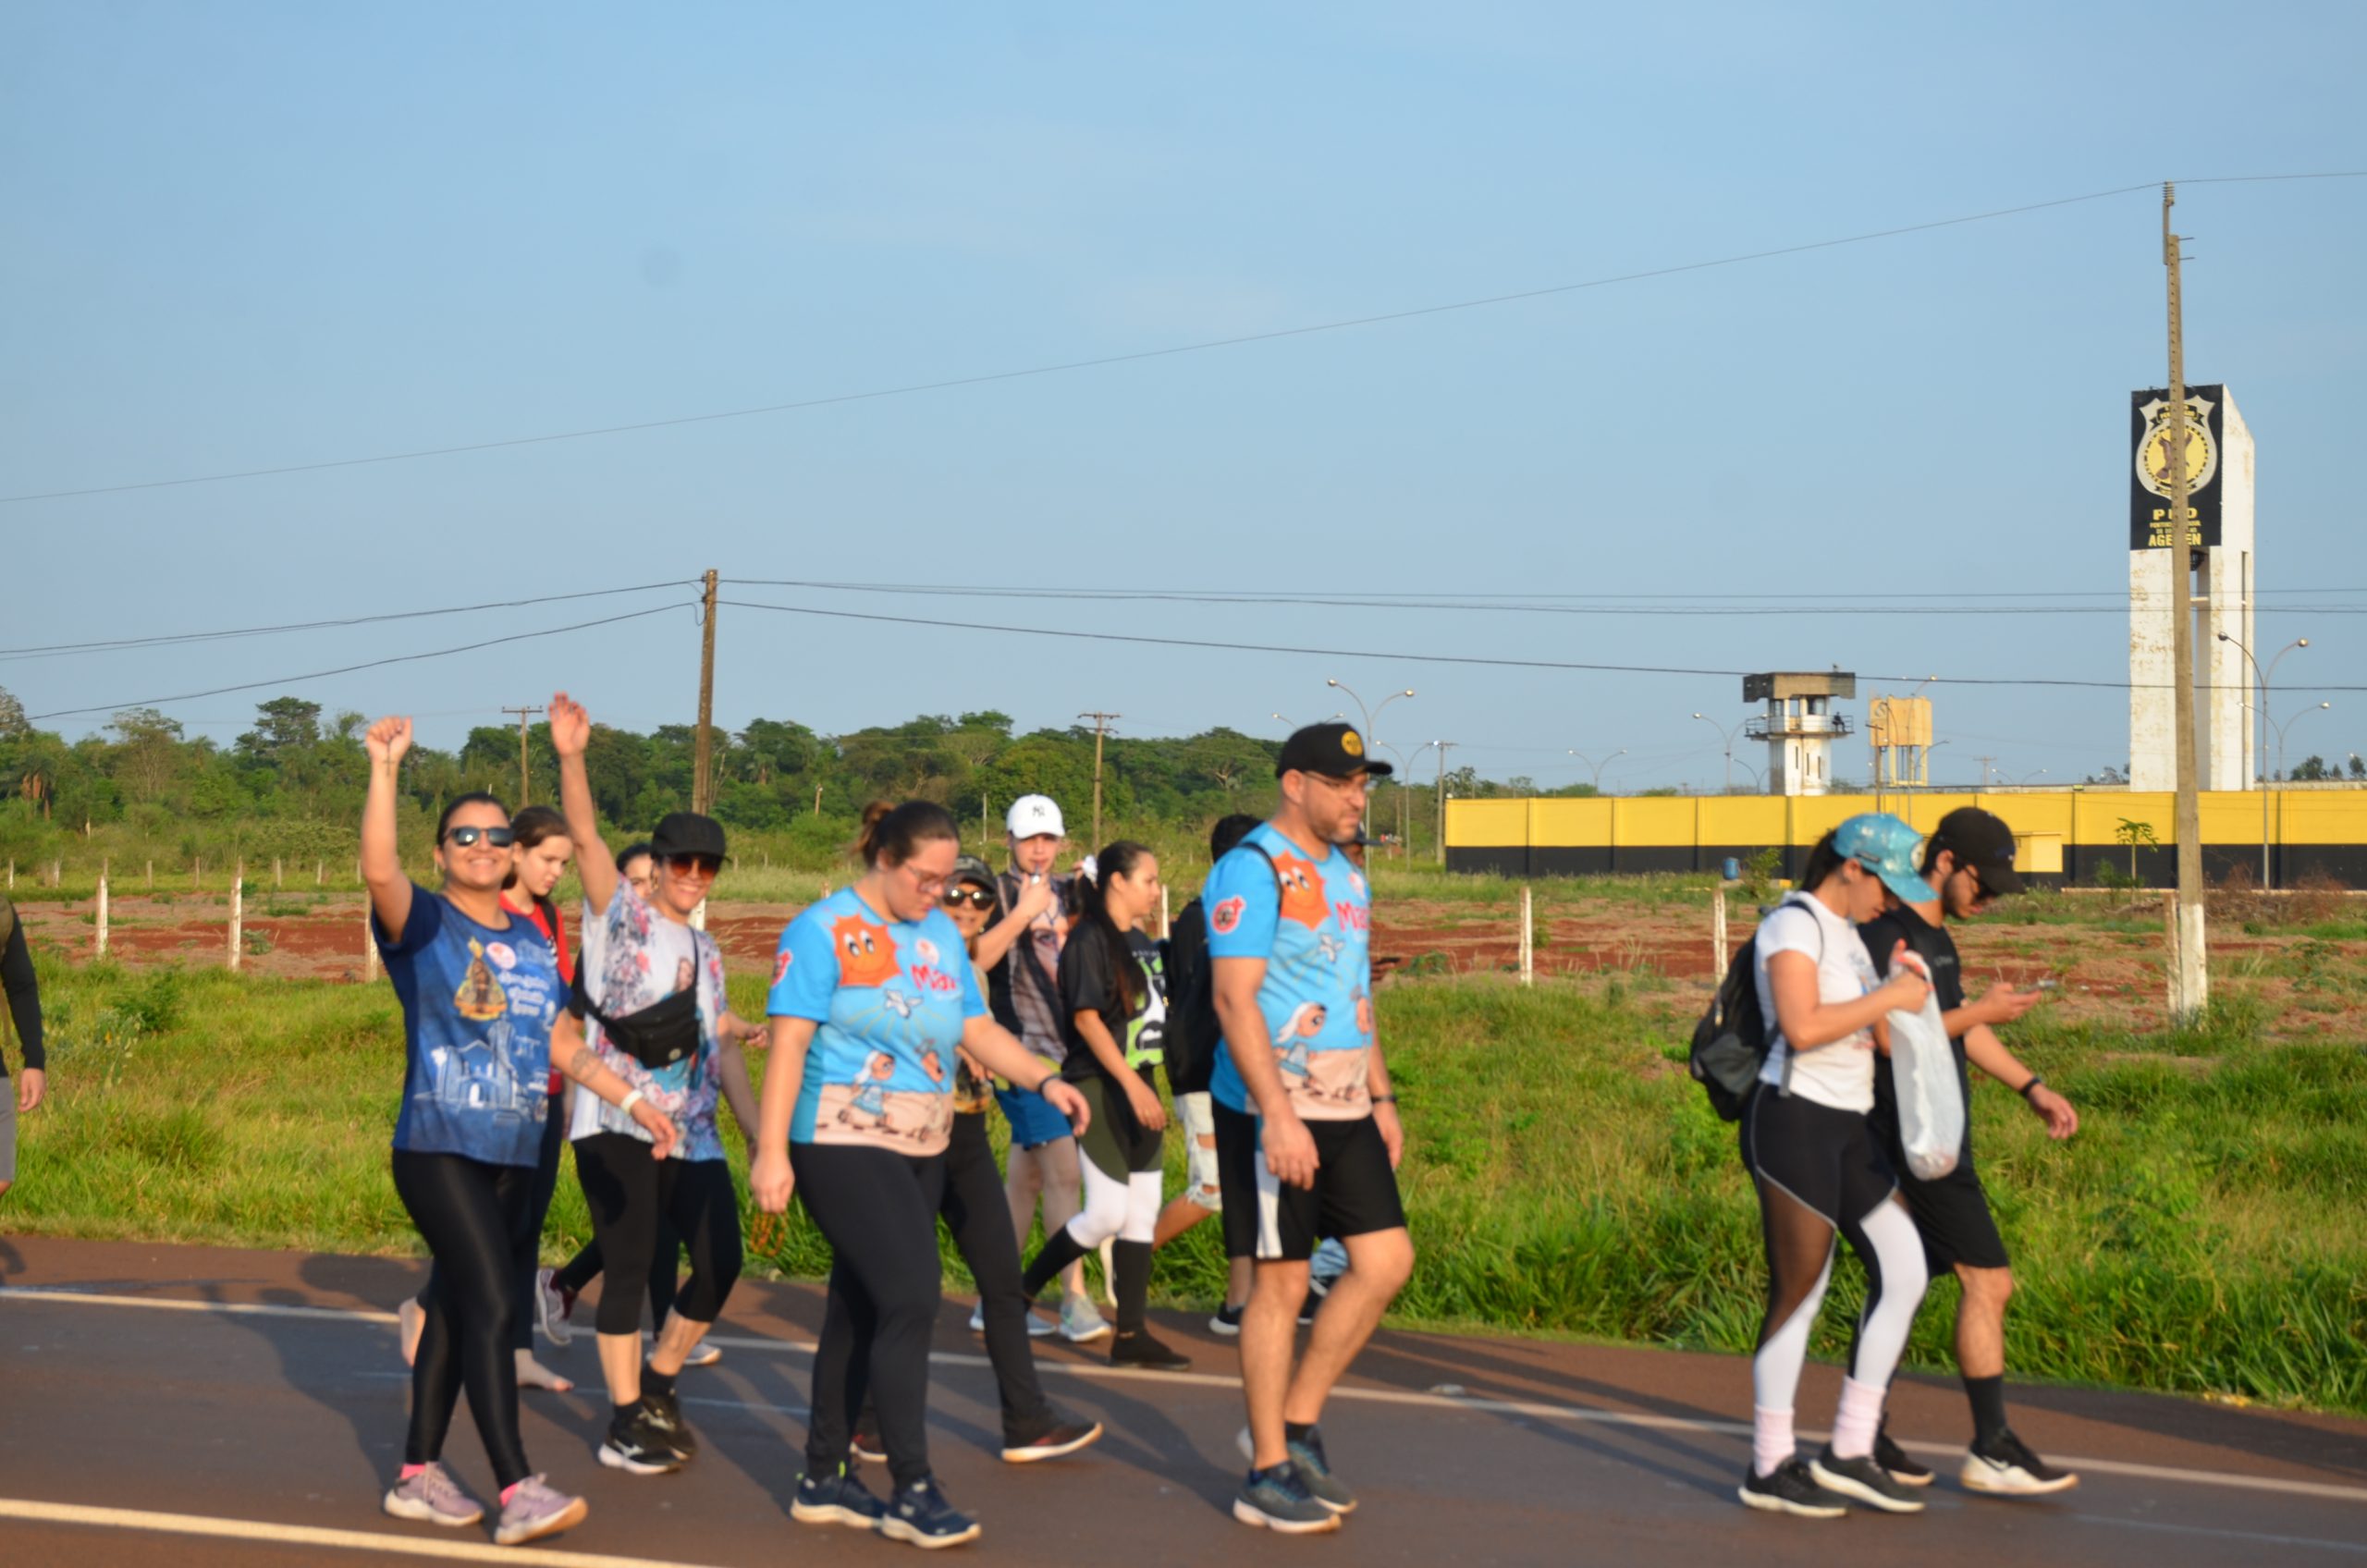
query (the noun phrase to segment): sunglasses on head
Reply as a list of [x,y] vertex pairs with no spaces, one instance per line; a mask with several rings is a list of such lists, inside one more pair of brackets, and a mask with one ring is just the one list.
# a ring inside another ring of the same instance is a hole
[[712,878],[719,874],[722,867],[722,857],[707,854],[677,854],[668,856],[665,864],[675,876],[684,876],[698,875]]
[[509,848],[514,843],[514,832],[510,827],[487,827],[463,826],[449,829],[446,836],[448,843],[465,848],[474,845],[481,838],[493,848]]
[[991,890],[973,886],[948,887],[942,895],[942,901],[948,908],[955,908],[966,903],[978,910],[990,910],[996,906],[997,897]]

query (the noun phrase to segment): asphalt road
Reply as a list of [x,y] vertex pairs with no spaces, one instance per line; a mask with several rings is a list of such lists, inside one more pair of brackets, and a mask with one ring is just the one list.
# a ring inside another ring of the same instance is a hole
[[[1159,1329],[1196,1357],[1189,1375],[1122,1374],[1064,1345],[1041,1350],[1055,1397],[1110,1426],[1103,1443],[1067,1462],[1012,1468],[996,1459],[993,1383],[960,1303],[940,1317],[931,1408],[933,1460],[948,1494],[986,1525],[971,1559],[1134,1568],[1201,1562],[1828,1564],[1840,1561],[2056,1566],[2342,1562],[2367,1560],[2367,1424],[2144,1396],[2061,1390],[2015,1390],[2016,1426],[2044,1455],[2082,1471],[2081,1487],[2053,1501],[2006,1501],[1967,1495],[1953,1481],[1967,1417],[1953,1382],[1910,1378],[1895,1391],[1893,1430],[1943,1472],[1922,1515],[1804,1522],[1746,1512],[1733,1495],[1748,1454],[1748,1367],[1726,1356],[1395,1333],[1380,1337],[1324,1423],[1334,1463],[1364,1502],[1337,1536],[1283,1540],[1231,1521],[1241,1413],[1231,1347],[1180,1316]],[[493,1548],[485,1529],[447,1531],[385,1519],[375,1502],[399,1453],[407,1388],[393,1340],[391,1308],[422,1280],[418,1265],[386,1259],[0,1238],[0,1562],[13,1568],[481,1562],[736,1565],[892,1562],[905,1549],[846,1530],[800,1527],[785,1513],[798,1462],[818,1292],[806,1287],[744,1283],[718,1328],[721,1366],[683,1376],[683,1403],[706,1452],[679,1476],[636,1479],[598,1467],[592,1452],[605,1421],[588,1328],[570,1350],[542,1352],[588,1391],[526,1397],[531,1462],[593,1503],[583,1527],[525,1550]],[[481,1500],[491,1480],[463,1410],[448,1460]],[[1833,1407],[1838,1372],[1812,1367],[1800,1401],[1804,1426]]]

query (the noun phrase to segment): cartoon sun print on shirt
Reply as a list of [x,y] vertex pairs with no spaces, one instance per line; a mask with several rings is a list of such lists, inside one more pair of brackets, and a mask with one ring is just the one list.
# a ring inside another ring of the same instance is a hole
[[856,1126],[857,1116],[868,1118],[871,1130],[892,1134],[894,1130],[889,1121],[888,1103],[888,1084],[894,1071],[894,1059],[886,1052],[873,1052],[866,1060],[862,1075],[854,1085],[852,1098],[838,1111],[837,1121],[851,1127]]
[[1297,922],[1312,929],[1321,925],[1329,915],[1320,874],[1315,864],[1286,852],[1272,856],[1281,890],[1280,908],[1281,917]]
[[1279,1053],[1278,1068],[1282,1073],[1303,1079],[1309,1077],[1308,1043],[1322,1031],[1328,1014],[1322,1003],[1306,1001],[1294,1009],[1286,1021],[1274,1046]]
[[834,921],[831,929],[840,962],[840,986],[846,987],[871,987],[880,986],[898,975],[899,968],[893,938],[886,926],[872,925],[855,914],[846,914]]
[[507,998],[485,958],[483,945],[472,938],[468,943],[472,960],[454,996],[454,1007],[460,1016],[472,1022],[483,1023],[500,1018],[509,1011]]

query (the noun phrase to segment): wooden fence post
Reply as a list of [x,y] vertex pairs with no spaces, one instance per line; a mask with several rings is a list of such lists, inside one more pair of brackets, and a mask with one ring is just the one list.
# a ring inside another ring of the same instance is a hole
[[1171,921],[1169,890],[1166,885],[1162,881],[1160,916],[1160,935],[1163,940],[1171,936]]
[[153,891],[154,884],[153,857],[146,862],[145,883],[147,890]]
[[109,882],[107,871],[103,864],[97,889],[95,912],[95,956],[102,961],[107,956],[109,937]]
[[1725,889],[1723,885],[1712,890],[1712,962],[1711,971],[1713,986],[1721,984],[1729,961],[1727,911]]
[[234,973],[240,968],[242,950],[242,911],[243,868],[242,863],[238,868],[231,887],[228,931],[228,966]]
[[1519,982],[1524,986],[1533,985],[1534,976],[1533,911],[1531,888],[1525,883],[1521,889],[1520,901]]
[[316,887],[325,886],[325,860],[316,858]]
[[193,861],[192,882],[193,889],[202,890],[202,856],[194,856]]
[[283,867],[282,857],[276,855],[274,859],[274,875],[275,889],[281,888],[284,885]]

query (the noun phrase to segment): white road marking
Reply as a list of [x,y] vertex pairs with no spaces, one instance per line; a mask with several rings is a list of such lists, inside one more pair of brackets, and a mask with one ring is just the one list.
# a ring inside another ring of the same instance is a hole
[[[1413,1407],[1514,1415],[1581,1424],[1747,1437],[1752,1428],[1745,1423],[1600,1410],[1543,1402],[1484,1399],[1404,1390],[1342,1386],[1334,1389],[1333,1399]],[[368,1309],[345,1309],[259,1304],[227,1304],[154,1297],[89,1293],[50,1287],[0,1287],[0,1300],[56,1301],[87,1305],[392,1325],[395,1315]],[[2367,1504],[2367,1488],[2100,1459],[2059,1456],[2054,1462],[2065,1469]],[[1170,1373],[1038,1359],[1037,1370],[1095,1378],[1238,1390],[1238,1378],[1208,1373]],[[816,1347],[807,1341],[709,1335],[706,1342],[758,1353],[811,1356]],[[929,1358],[936,1365],[983,1367],[992,1365],[984,1354],[936,1352]],[[1903,1439],[1902,1448],[1943,1457],[1961,1457],[1964,1446]],[[1810,1441],[1827,1438],[1828,1433],[1803,1428],[1799,1436]]]
[[2367,1555],[2367,1546],[2357,1542],[2333,1540],[2102,1516],[2083,1513],[2070,1516],[2080,1523],[2167,1533],[2176,1533],[2267,1544],[2309,1548]]
[[215,1537],[319,1548],[376,1551],[445,1561],[543,1565],[546,1568],[700,1568],[696,1565],[648,1559],[427,1538],[382,1533],[283,1525],[219,1517],[53,1503],[0,1498],[0,1517],[32,1522]]

